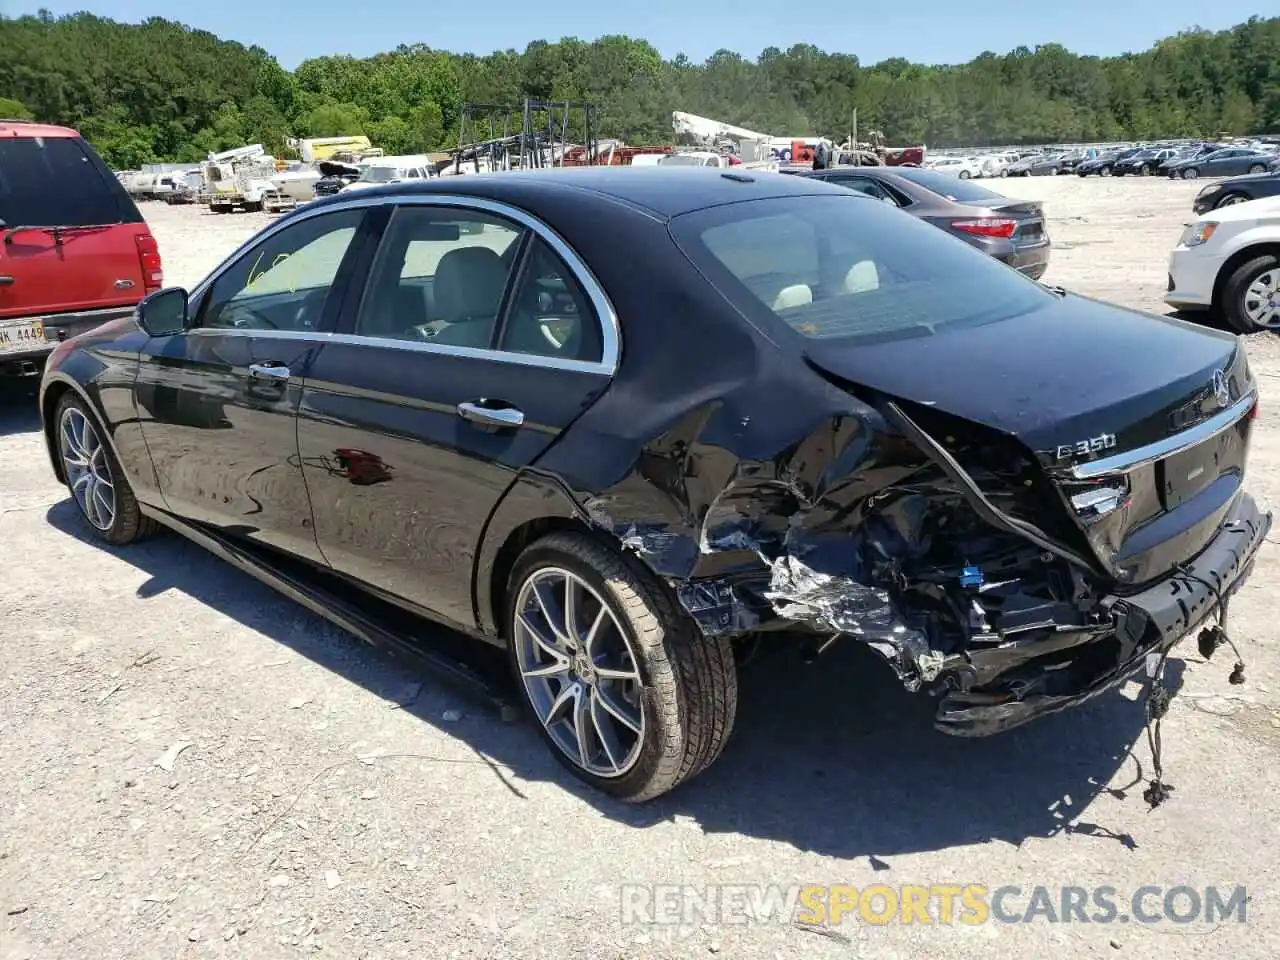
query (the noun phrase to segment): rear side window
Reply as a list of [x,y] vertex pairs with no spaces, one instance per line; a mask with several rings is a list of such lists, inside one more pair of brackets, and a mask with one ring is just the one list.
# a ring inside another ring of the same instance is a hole
[[748,318],[767,328],[780,322],[807,339],[883,340],[934,334],[941,330],[1004,320],[1042,308],[1056,298],[1042,286],[940,230],[886,204],[851,195],[822,195],[746,201],[697,211],[673,219],[671,229],[676,242],[701,271]]
[[0,219],[10,226],[83,226],[141,221],[139,213],[123,188],[81,139],[67,137],[0,138]]
[[1002,203],[1008,201],[1006,197],[953,175],[940,173],[920,168],[896,167],[895,173],[905,179],[941,196],[956,202],[989,204],[993,201]]

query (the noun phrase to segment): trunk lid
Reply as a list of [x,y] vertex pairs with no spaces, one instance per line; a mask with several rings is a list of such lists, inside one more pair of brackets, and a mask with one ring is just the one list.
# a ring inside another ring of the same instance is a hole
[[1140,584],[1162,575],[1203,548],[1210,541],[1242,485],[1254,386],[1236,337],[1169,318],[1156,317],[1068,294],[1059,302],[1008,320],[918,337],[856,344],[813,343],[806,352],[810,364],[833,379],[860,385],[912,404],[973,422],[1011,437],[1032,453],[1058,496],[1045,499],[1044,509],[1067,512],[1101,564],[1121,584]]

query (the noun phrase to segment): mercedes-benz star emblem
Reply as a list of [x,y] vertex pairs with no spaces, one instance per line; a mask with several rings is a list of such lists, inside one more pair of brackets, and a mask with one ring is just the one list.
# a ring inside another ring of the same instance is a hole
[[1224,371],[1220,369],[1214,372],[1212,378],[1212,389],[1219,406],[1226,407],[1230,401],[1230,395],[1228,381]]

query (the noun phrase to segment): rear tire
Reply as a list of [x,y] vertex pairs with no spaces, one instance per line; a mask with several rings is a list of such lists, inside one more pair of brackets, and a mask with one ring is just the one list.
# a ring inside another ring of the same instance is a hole
[[1197,168],[1192,167],[1190,168],[1185,168],[1182,172],[1182,178],[1188,180],[1194,180],[1198,178],[1199,172]]
[[120,546],[148,536],[156,530],[155,522],[142,514],[136,498],[105,437],[98,418],[79,397],[69,392],[59,403],[57,409],[55,438],[67,488],[94,536],[107,543]]
[[[584,782],[631,803],[650,800],[697,776],[719,756],[731,732],[736,714],[738,682],[731,642],[725,637],[705,636],[662,582],[586,535],[562,531],[535,542],[518,558],[508,582],[505,624],[512,668],[534,722],[556,759]],[[564,613],[573,604],[577,611],[571,618]]]
[[1250,166],[1249,171],[1250,174],[1257,174],[1266,172],[1266,167],[1261,164],[1255,164]]
[[1112,177],[1112,167],[1104,165],[1099,171],[1099,175],[1103,177]]
[[970,175],[968,171],[962,170],[959,174],[959,179],[964,180],[970,179]]
[[[1267,330],[1275,330],[1280,324],[1280,256],[1265,255],[1253,259],[1243,264],[1234,271],[1223,286],[1220,296],[1219,311],[1228,324],[1240,333],[1249,334]],[[1269,274],[1271,283],[1262,285],[1270,291],[1270,302],[1277,304],[1269,324],[1257,322],[1248,312],[1248,303],[1258,303],[1260,298],[1250,294],[1250,287]]]

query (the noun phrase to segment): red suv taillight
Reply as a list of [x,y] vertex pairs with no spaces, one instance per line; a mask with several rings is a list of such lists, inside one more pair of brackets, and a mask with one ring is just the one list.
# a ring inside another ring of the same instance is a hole
[[135,238],[144,282],[144,288],[147,293],[157,291],[163,287],[163,274],[162,263],[157,242],[153,236],[149,234],[137,234]]
[[968,233],[981,236],[1000,238],[1011,238],[1017,226],[1017,221],[1013,219],[1001,218],[980,218],[982,219],[952,221],[951,226],[956,229]]

